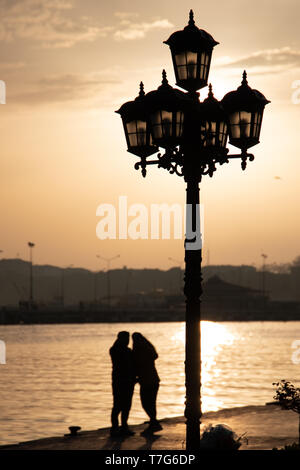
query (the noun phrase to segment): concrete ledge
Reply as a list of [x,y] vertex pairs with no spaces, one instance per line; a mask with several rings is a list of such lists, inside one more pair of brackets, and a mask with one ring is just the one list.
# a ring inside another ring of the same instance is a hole
[[[130,426],[136,434],[131,437],[112,439],[109,435],[109,427],[92,431],[80,431],[76,437],[67,436],[46,438],[13,445],[1,446],[0,450],[119,450],[185,450],[185,418],[180,416],[175,418],[167,418],[160,420],[163,430],[150,437],[144,437],[139,434],[148,425],[144,424]],[[238,436],[245,434],[247,441],[243,442],[241,450],[270,450],[275,447],[282,447],[298,440],[298,414],[291,411],[283,410],[275,404],[261,406],[250,406],[225,409],[215,412],[211,412],[203,414],[201,431],[209,424],[228,424]]]

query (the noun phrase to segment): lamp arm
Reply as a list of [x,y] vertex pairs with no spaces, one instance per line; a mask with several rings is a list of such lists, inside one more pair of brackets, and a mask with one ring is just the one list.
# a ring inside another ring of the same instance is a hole
[[[241,158],[241,166],[242,170],[245,170],[247,165],[247,159],[249,159],[249,161],[253,161],[255,157],[254,156],[253,154],[249,154],[248,155],[247,150],[242,150],[241,154],[237,154],[227,155],[227,159],[240,158]],[[227,162],[228,163],[229,163],[228,159]]]
[[254,156],[253,154],[243,153],[239,154],[230,154],[225,157],[228,158],[249,158],[250,161],[253,161],[255,157]]

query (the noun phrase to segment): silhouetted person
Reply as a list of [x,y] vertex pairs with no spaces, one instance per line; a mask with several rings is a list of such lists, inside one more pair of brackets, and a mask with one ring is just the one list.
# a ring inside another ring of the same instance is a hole
[[[111,436],[129,436],[135,434],[128,427],[127,423],[132,400],[136,376],[133,359],[133,351],[128,347],[129,341],[129,333],[125,331],[122,331],[118,333],[117,339],[109,350],[112,362],[112,379],[113,401],[113,406],[111,416],[112,427],[110,432]],[[119,429],[119,415],[121,412],[121,426]]]
[[148,428],[145,429],[142,434],[151,434],[162,429],[160,424],[156,418],[156,401],[160,380],[155,365],[155,360],[159,357],[153,345],[140,333],[133,333],[132,337],[133,341],[133,353],[137,377],[140,385],[140,395],[142,406],[149,417],[150,421]]

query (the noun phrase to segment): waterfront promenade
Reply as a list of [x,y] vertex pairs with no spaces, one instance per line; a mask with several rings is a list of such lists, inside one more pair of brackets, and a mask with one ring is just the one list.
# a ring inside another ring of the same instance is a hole
[[[110,439],[108,428],[91,431],[81,430],[76,437],[61,436],[48,438],[12,445],[0,447],[0,450],[108,450],[116,451],[121,450],[185,450],[185,421],[183,417],[160,420],[164,430],[151,437],[144,437],[139,434],[146,427],[146,423],[132,426],[136,434],[132,437],[121,439]],[[279,448],[298,440],[298,415],[290,411],[281,410],[277,405],[265,405],[234,408],[215,412],[208,412],[203,415],[202,429],[209,424],[226,424],[232,428],[238,436],[244,435],[243,442],[239,450],[270,450],[275,447]],[[74,423],[75,426],[81,423]]]

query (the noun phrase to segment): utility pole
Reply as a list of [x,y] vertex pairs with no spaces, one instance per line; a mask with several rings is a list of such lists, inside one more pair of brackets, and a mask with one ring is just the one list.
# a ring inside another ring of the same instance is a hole
[[61,300],[62,306],[64,309],[65,303],[65,269],[72,268],[73,266],[73,264],[70,265],[62,268],[61,277]]
[[106,258],[96,254],[97,258],[104,260],[107,264],[107,269],[106,267],[107,275],[107,299],[109,310],[111,307],[111,289],[110,270],[110,262],[120,257],[120,255],[116,255],[116,256],[110,258]]
[[171,257],[167,258],[171,261],[173,261],[177,263],[178,264],[179,272],[179,280],[178,278],[179,284],[179,292],[180,294],[183,289],[182,282],[182,262],[179,260],[175,259]]
[[263,313],[265,313],[266,309],[265,289],[266,282],[265,277],[265,265],[266,267],[265,261],[268,257],[269,256],[265,254],[261,254],[262,260],[262,286],[263,304]]
[[34,243],[30,242],[28,242],[28,244],[30,252],[30,264],[29,283],[29,308],[32,309],[33,305],[33,248],[35,245]]

